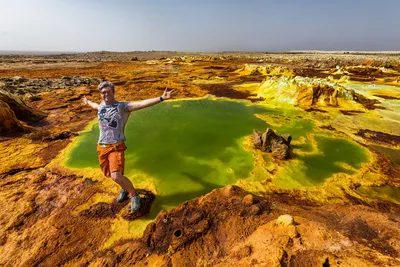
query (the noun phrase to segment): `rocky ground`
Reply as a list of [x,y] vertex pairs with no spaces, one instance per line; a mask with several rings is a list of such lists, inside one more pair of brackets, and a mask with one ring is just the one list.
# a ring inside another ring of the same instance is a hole
[[[91,177],[84,177],[58,165],[56,159],[70,142],[96,115],[89,107],[81,105],[84,94],[94,101],[100,100],[96,87],[100,80],[110,80],[117,85],[117,98],[137,100],[160,95],[166,86],[177,89],[179,98],[201,97],[208,94],[235,99],[246,99],[260,103],[272,95],[248,90],[237,90],[235,86],[245,83],[259,83],[270,88],[278,80],[293,84],[295,104],[318,116],[328,116],[334,109],[349,117],[382,107],[377,99],[363,97],[343,88],[330,85],[329,81],[339,79],[396,86],[400,85],[400,63],[398,55],[306,54],[221,53],[217,54],[163,52],[143,52],[121,53],[97,52],[93,53],[36,56],[0,55],[0,185],[0,265],[9,266],[128,266],[229,266],[400,266],[400,206],[390,201],[362,198],[350,192],[360,186],[354,183],[349,190],[344,190],[340,200],[327,198],[319,200],[297,190],[266,192],[256,196],[236,186],[228,186],[187,202],[171,210],[160,212],[154,221],[147,226],[142,238],[120,239],[108,246],[103,245],[110,238],[118,213],[125,220],[131,220],[125,209],[127,203],[100,201],[79,212],[75,210],[99,193],[110,194],[102,181]],[[394,120],[393,127],[383,131],[361,128],[347,138],[356,138],[363,146],[384,145],[399,154],[400,137]],[[364,175],[379,174],[387,185],[400,187],[400,169],[387,154],[374,151],[375,163]],[[154,198],[153,193],[143,190],[142,194],[148,207]],[[400,99],[399,93],[384,94],[383,99]],[[323,125],[336,134],[347,135],[331,125]],[[303,87],[304,79],[321,79],[325,81],[313,84],[309,80]]]

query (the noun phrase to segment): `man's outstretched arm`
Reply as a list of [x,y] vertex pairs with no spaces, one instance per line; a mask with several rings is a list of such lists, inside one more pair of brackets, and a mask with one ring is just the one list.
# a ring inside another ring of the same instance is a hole
[[168,91],[167,87],[161,97],[152,98],[148,99],[138,102],[130,102],[128,105],[128,110],[131,111],[137,110],[152,106],[165,100],[169,99],[177,93],[174,90]]
[[87,99],[85,95],[83,99],[84,104],[88,104],[90,106],[94,109],[98,109],[99,105],[98,104]]

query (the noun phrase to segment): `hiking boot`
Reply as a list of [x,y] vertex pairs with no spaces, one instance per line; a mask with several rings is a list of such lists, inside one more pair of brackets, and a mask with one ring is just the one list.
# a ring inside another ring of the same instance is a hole
[[140,208],[141,204],[140,203],[140,197],[137,195],[131,197],[131,205],[130,212],[133,213],[137,212]]
[[120,203],[121,203],[129,199],[129,192],[123,189],[121,189],[119,194],[117,198],[117,202]]

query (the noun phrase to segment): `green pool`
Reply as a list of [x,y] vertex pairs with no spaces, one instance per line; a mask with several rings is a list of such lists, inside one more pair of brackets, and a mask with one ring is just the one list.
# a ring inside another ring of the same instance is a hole
[[[150,180],[157,192],[157,196],[150,217],[154,217],[160,210],[174,207],[185,201],[205,194],[216,188],[247,179],[264,181],[269,174],[255,168],[253,152],[245,149],[246,138],[252,134],[253,129],[263,131],[270,126],[280,134],[289,133],[293,136],[294,155],[296,159],[277,165],[284,166],[284,172],[276,174],[278,181],[276,186],[283,188],[294,187],[298,184],[313,186],[323,183],[325,179],[338,172],[353,174],[355,169],[360,168],[361,163],[368,160],[368,154],[365,149],[350,141],[316,134],[319,130],[312,121],[299,117],[299,110],[285,110],[238,101],[204,98],[205,99],[172,101],[132,113],[125,130],[127,138],[126,165],[125,175],[131,179],[134,185],[139,185]],[[71,168],[98,168],[96,145],[98,134],[97,123],[90,131],[82,132],[77,140],[77,144],[68,154],[65,165]],[[314,141],[309,140],[312,132]],[[282,125],[273,125],[277,121]]]
[[[307,168],[305,171],[306,176],[315,184],[319,184],[323,183],[325,179],[330,177],[334,173],[340,173],[354,174],[356,169],[360,168],[362,163],[367,161],[369,158],[368,151],[353,142],[345,139],[335,138],[331,138],[323,136],[314,136],[318,144],[318,149],[319,153],[305,156],[299,156],[300,159],[303,160]],[[346,168],[345,165],[350,166],[350,168]]]
[[[209,192],[215,188],[234,183],[240,179],[245,179],[254,168],[253,155],[242,147],[246,136],[250,135],[253,129],[264,130],[268,127],[267,123],[253,115],[270,112],[266,108],[254,105],[249,106],[242,102],[237,102],[222,100],[201,99],[169,102],[132,113],[125,130],[127,138],[126,165],[125,175],[131,179],[134,185],[140,183],[142,179],[152,178],[156,188],[158,196],[152,210],[156,213],[161,209],[175,206],[185,201],[199,196]],[[96,124],[91,131],[82,133],[78,140],[79,144],[71,151],[66,162],[67,167],[75,168],[98,167],[96,148],[98,129]]]

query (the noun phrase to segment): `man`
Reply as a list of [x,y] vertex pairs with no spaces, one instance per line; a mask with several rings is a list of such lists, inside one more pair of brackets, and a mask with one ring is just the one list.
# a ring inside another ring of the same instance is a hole
[[174,89],[170,91],[166,88],[162,96],[145,100],[138,102],[119,102],[114,97],[114,83],[105,81],[99,84],[98,89],[101,95],[103,101],[99,104],[93,102],[84,97],[83,102],[93,108],[98,110],[98,116],[100,135],[98,141],[97,150],[100,166],[105,176],[110,177],[121,186],[121,190],[117,200],[120,203],[128,199],[128,195],[131,199],[131,206],[130,210],[132,214],[140,209],[140,198],[137,194],[130,180],[124,176],[124,166],[125,162],[124,153],[126,149],[124,142],[126,139],[124,133],[124,129],[129,116],[130,112],[152,106],[165,100],[169,99],[175,94]]

